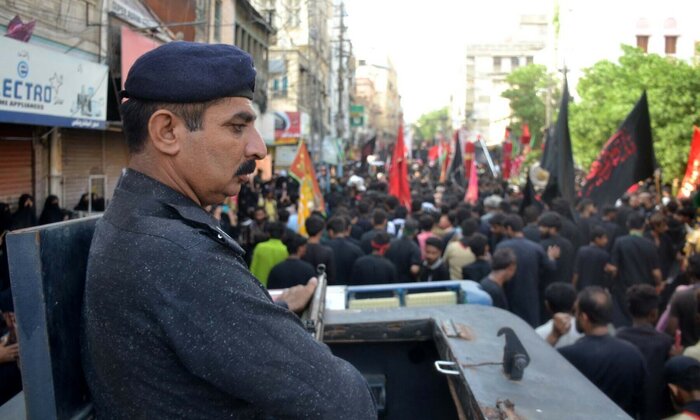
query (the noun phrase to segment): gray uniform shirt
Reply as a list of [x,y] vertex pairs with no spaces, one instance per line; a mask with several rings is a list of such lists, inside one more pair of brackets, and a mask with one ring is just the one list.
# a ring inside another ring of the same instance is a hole
[[314,418],[355,419],[376,418],[376,409],[366,381],[352,365],[332,355],[327,346],[314,340],[293,313],[273,302],[266,291],[245,266],[239,245],[219,229],[218,223],[193,201],[164,185],[134,170],[127,170],[119,181],[112,203],[97,225],[90,251],[83,308],[82,345],[83,366],[98,418],[130,419],[175,418],[199,419],[220,418]]

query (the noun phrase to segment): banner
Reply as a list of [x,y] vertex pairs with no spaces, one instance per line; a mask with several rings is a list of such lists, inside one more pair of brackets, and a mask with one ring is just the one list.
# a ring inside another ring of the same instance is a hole
[[307,148],[306,144],[302,142],[299,147],[297,154],[290,168],[290,175],[295,178],[300,185],[299,189],[298,216],[299,232],[303,235],[307,235],[305,228],[305,221],[315,209],[325,213],[325,206],[323,198],[315,173],[312,161]]
[[700,184],[700,129],[694,125],[693,132],[693,138],[689,154],[686,172],[678,192],[678,198],[689,198]]
[[2,57],[0,61],[0,122],[80,128],[104,129],[106,125],[106,115],[108,76],[108,66],[75,58],[68,55],[6,37],[0,37],[0,53]]

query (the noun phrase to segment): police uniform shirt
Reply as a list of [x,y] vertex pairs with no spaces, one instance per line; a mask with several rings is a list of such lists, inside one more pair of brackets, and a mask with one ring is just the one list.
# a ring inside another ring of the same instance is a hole
[[376,410],[366,381],[353,366],[331,354],[327,346],[312,339],[293,312],[273,303],[269,295],[244,265],[241,247],[219,228],[215,220],[190,199],[151,178],[132,170],[126,170],[119,182],[111,204],[97,225],[89,255],[83,311],[82,342],[83,366],[98,419],[166,418],[207,419],[236,418],[312,418],[353,419],[376,418]]

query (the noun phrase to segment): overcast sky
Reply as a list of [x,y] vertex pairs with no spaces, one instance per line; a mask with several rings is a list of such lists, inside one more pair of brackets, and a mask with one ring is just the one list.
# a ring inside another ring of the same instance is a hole
[[426,2],[418,2],[402,0],[346,0],[348,33],[358,55],[369,50],[390,56],[397,70],[399,87],[406,121],[411,123],[423,113],[449,105],[449,97],[454,91],[458,68],[465,66],[465,45],[469,43],[497,41],[506,38],[516,25],[517,18],[521,13],[532,14],[542,13],[550,8],[553,0],[498,0],[489,2],[469,0],[433,0]]

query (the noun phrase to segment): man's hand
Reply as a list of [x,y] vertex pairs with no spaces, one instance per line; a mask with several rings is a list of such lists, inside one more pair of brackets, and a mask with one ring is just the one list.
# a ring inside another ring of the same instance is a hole
[[553,246],[549,246],[547,250],[547,254],[550,260],[555,260],[559,258],[560,256],[560,247],[556,245],[551,245]]
[[316,277],[312,277],[306,285],[298,285],[284,290],[284,292],[275,300],[285,302],[289,310],[296,313],[302,312],[306,307],[311,299],[318,284],[318,280]]
[[6,346],[0,345],[0,363],[6,363],[13,362],[17,360],[19,356],[19,348],[17,343]]
[[571,328],[572,318],[570,314],[564,313],[557,313],[553,315],[552,330],[548,336],[547,340],[550,345],[554,346],[562,336],[569,332]]

